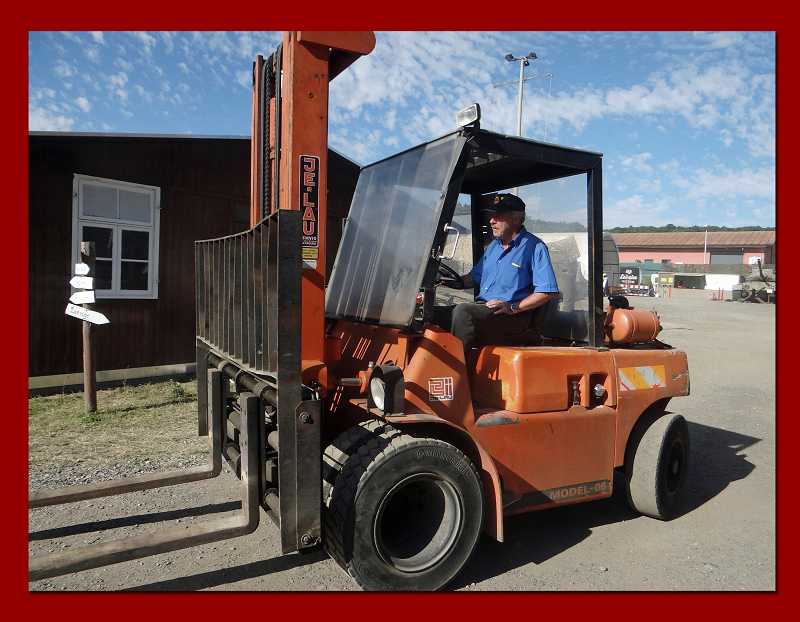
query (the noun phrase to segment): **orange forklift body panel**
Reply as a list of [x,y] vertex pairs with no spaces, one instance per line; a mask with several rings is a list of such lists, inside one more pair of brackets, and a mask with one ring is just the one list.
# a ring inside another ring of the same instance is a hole
[[[642,414],[655,403],[689,393],[687,355],[677,350],[596,349],[572,347],[483,347],[473,373],[467,374],[461,342],[448,332],[431,326],[418,336],[392,328],[340,321],[329,334],[329,354],[340,359],[331,363],[337,377],[357,377],[372,362],[376,365],[391,362],[404,370],[406,416],[390,418],[399,424],[434,419],[462,428],[486,457],[481,457],[485,488],[492,483],[490,501],[502,499],[502,510],[492,518],[611,496],[614,468],[622,466],[629,434]],[[333,411],[368,414],[363,388],[339,387]],[[602,394],[594,394],[596,384],[603,388]],[[502,524],[492,526],[502,535]],[[490,473],[496,470],[499,484]]]

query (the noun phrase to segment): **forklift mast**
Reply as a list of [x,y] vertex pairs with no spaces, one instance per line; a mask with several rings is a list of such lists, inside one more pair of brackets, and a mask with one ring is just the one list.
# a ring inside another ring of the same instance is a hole
[[250,222],[251,228],[276,209],[301,211],[302,258],[303,262],[301,289],[302,311],[301,360],[322,362],[324,358],[324,317],[326,272],[327,174],[329,82],[361,56],[370,53],[376,44],[373,32],[298,32],[285,32],[282,44],[266,61],[259,55],[254,68],[253,109],[251,153],[251,197]]

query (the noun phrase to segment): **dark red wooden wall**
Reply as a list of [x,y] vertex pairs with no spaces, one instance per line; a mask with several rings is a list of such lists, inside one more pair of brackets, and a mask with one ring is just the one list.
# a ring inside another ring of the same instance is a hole
[[[99,300],[95,308],[109,317],[112,323],[96,328],[97,370],[104,370],[186,363],[195,358],[194,240],[226,235],[248,228],[249,176],[249,139],[57,135],[30,134],[29,175],[29,376],[81,372],[81,322],[63,314],[70,294],[73,174],[82,174],[155,186],[161,188],[158,300]],[[346,214],[357,177],[358,166],[332,152],[329,156],[329,200],[331,212]]]

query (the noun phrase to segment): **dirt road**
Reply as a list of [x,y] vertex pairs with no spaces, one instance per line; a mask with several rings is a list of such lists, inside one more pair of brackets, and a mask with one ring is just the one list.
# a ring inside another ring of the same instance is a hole
[[[775,306],[710,301],[710,292],[675,291],[671,299],[631,298],[632,305],[658,309],[665,327],[660,339],[688,351],[692,396],[673,400],[671,410],[685,415],[690,422],[692,471],[690,512],[667,524],[631,513],[619,488],[611,499],[507,519],[505,544],[482,539],[471,562],[449,588],[461,590],[771,590],[775,588]],[[29,584],[32,590],[353,590],[358,588],[324,553],[280,556],[278,531],[266,518],[254,534],[242,538]],[[236,479],[226,471],[217,480],[78,503],[58,509],[46,508],[30,511],[31,556],[173,525],[188,524],[238,510]],[[139,470],[200,460],[195,446],[185,454],[161,459],[157,464],[136,463]],[[59,477],[40,464],[31,476],[36,483],[56,482]],[[194,430],[194,420],[187,419],[186,430]]]

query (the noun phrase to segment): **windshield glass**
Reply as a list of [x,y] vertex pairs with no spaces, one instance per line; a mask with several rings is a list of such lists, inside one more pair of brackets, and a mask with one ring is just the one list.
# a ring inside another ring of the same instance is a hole
[[364,168],[360,174],[326,294],[326,316],[371,321],[396,326],[410,325],[416,302],[415,297],[420,288],[440,218],[444,198],[454,168],[465,142],[457,133],[426,144]]

